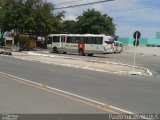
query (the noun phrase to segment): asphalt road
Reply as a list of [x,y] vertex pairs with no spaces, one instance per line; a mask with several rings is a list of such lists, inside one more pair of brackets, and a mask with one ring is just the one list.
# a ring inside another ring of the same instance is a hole
[[68,98],[57,93],[55,94],[54,92],[48,91],[44,89],[39,87],[35,87],[35,86],[22,83],[9,78],[5,78],[1,76],[0,77],[0,113],[7,113],[30,114],[41,114],[39,113],[48,114],[74,114],[87,114],[85,113],[92,114],[99,114],[106,113],[106,111],[99,109],[94,106],[91,106],[87,104],[85,104],[81,101],[77,101],[71,98]]
[[[8,57],[4,57],[0,56],[0,71],[8,73],[16,76],[47,85],[79,95],[95,100],[105,103],[110,104],[117,107],[137,113],[158,113],[160,110],[160,103],[159,105],[160,97],[160,79],[157,77],[132,76],[126,75],[120,75],[107,73],[97,72],[86,70],[72,68],[53,65],[39,63],[20,60]],[[159,67],[159,64],[154,63],[157,68]],[[158,76],[158,72],[155,68],[155,70]],[[142,62],[147,60],[144,58]],[[125,56],[125,61],[127,58]]]

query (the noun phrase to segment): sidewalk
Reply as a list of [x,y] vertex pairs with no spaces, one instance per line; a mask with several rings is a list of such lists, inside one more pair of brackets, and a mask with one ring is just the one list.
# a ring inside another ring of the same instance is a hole
[[148,75],[152,75],[151,74],[148,69],[139,67],[135,67],[125,64],[116,63],[112,62],[100,61],[93,60],[81,59],[72,58],[68,57],[64,57],[56,55],[39,54],[32,52],[12,52],[14,58],[16,58],[26,60],[40,62],[48,64],[51,64],[65,66],[77,68],[92,70],[97,71],[113,73],[128,74]]

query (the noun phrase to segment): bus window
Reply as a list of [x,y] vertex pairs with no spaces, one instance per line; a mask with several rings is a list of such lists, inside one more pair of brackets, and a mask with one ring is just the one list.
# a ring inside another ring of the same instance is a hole
[[78,42],[78,38],[76,37],[71,37],[71,43],[77,43]]
[[71,41],[71,37],[67,37],[67,43],[70,43]]
[[85,39],[86,43],[87,44],[93,44],[94,42],[94,37],[86,37],[86,41]]
[[94,44],[102,44],[103,38],[104,37],[95,37]]
[[79,41],[77,42],[82,43],[86,42],[85,41],[85,38],[83,37],[79,37]]
[[57,42],[57,36],[53,36],[53,42]]
[[49,37],[47,43],[48,44],[52,44],[52,37]]
[[53,42],[59,42],[60,40],[60,36],[53,36]]
[[105,41],[105,43],[110,44],[114,43],[111,41]]
[[113,44],[114,43],[114,39],[112,39],[114,38],[110,39],[107,41],[104,42],[108,44]]

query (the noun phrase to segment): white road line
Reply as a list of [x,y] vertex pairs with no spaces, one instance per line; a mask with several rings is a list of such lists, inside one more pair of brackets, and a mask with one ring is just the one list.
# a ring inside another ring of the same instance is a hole
[[[106,104],[95,100],[84,97],[76,94],[71,93],[66,91],[51,87],[52,86],[45,86],[44,84],[45,88],[46,88],[56,91],[63,93],[68,95],[73,96],[77,98],[79,98],[90,102],[98,104],[104,106],[102,105],[106,105]],[[15,78],[22,81],[36,85],[41,86],[43,86],[43,84],[35,82],[21,78],[13,75],[8,74],[1,72],[0,73],[0,74],[5,75],[10,77]],[[118,111],[129,114],[135,114],[135,113],[122,109],[108,104],[110,108],[111,108]]]

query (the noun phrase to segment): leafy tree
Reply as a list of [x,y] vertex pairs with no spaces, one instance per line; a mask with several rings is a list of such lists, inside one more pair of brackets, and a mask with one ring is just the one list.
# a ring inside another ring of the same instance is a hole
[[53,25],[52,27],[53,21],[53,15],[51,10],[53,9],[53,5],[51,3],[47,2],[44,0],[2,0],[4,1],[0,1],[0,25],[2,36],[0,37],[3,37],[4,32],[9,31],[13,31],[13,34],[17,35],[21,33],[28,33],[32,35],[45,35],[49,33],[49,32],[53,30]]
[[52,12],[53,8],[54,8],[53,4],[50,3],[45,0],[0,0],[0,21],[1,37],[1,41],[3,37],[5,32],[7,31],[11,33],[15,38],[15,45],[17,42],[21,43],[20,40],[20,34],[29,34],[32,38],[36,36],[44,36],[44,37],[50,33],[57,30],[61,24],[61,19],[59,18],[63,17],[64,12],[59,13],[57,16],[54,16]]
[[25,3],[26,8],[25,6],[26,18],[24,19],[25,23],[24,21],[25,29],[26,27],[27,31],[33,30],[31,31],[36,35],[46,34],[53,30],[52,25],[53,19],[52,21],[53,15],[51,11],[51,10],[53,7],[53,5],[52,4],[42,0],[27,0]]
[[75,32],[76,30],[76,21],[72,20],[67,20],[63,22],[64,27],[63,25],[64,28],[65,29],[63,29],[65,33],[77,33]]
[[[6,0],[5,1],[1,0],[0,3],[0,25],[1,33],[1,37],[0,42],[2,40],[5,32],[6,31],[10,28],[8,28],[9,24],[7,26],[7,17],[11,12],[10,8],[9,10],[8,7],[9,3],[8,5],[9,1],[9,0],[8,1]],[[10,2],[12,2],[11,0]]]
[[53,25],[53,31],[51,32],[58,33],[63,33],[64,31],[64,26],[62,18],[64,18],[64,13],[66,12],[63,11],[58,13],[56,14],[58,15],[53,16],[53,22],[52,27]]
[[83,15],[82,16],[78,16],[77,18],[76,27],[76,32],[79,33],[83,34],[85,33],[98,34],[115,35],[115,32],[116,28],[112,18],[106,14],[102,15],[101,12],[97,11],[94,9],[88,9],[87,11],[83,12]]

